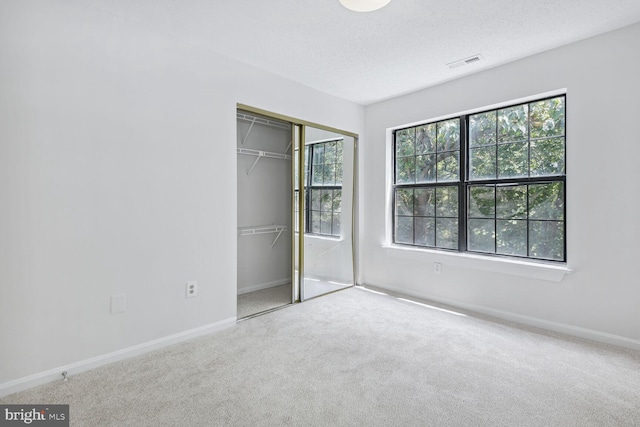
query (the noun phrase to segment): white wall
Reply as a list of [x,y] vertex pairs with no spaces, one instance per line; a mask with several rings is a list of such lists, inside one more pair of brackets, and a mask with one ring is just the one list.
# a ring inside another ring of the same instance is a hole
[[[0,386],[14,380],[171,335],[236,318],[236,106],[237,102],[355,132],[362,133],[364,108],[216,55],[205,48],[164,37],[76,2],[52,0],[30,1],[17,0],[0,2]],[[109,315],[110,295],[127,293],[127,312]],[[199,297],[185,300],[185,286],[187,280],[198,280]]]
[[[640,182],[637,176],[640,147],[634,126],[640,116],[640,85],[638,79],[640,64],[640,24],[485,71],[435,87],[366,107],[365,144],[360,145],[363,169],[360,190],[365,195],[361,218],[362,226],[360,282],[382,286],[500,316],[629,346],[640,349],[640,282],[637,271],[640,228],[638,221]],[[402,251],[384,248],[386,236],[386,214],[389,210],[385,193],[388,186],[385,176],[390,166],[385,154],[390,142],[385,136],[387,128],[465,111],[564,88],[567,94],[567,212],[568,266],[575,271],[559,282],[526,277],[529,270],[521,266],[507,266],[515,275],[491,271],[491,263],[443,256],[435,252]],[[433,272],[433,261],[442,262],[442,273],[438,275]]]

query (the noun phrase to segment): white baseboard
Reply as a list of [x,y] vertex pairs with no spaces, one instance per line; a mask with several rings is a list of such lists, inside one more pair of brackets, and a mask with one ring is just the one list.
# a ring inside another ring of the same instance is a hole
[[[625,337],[594,330],[519,314],[467,303],[463,303],[423,293],[403,289],[395,286],[370,284],[374,289],[387,290],[392,292],[451,306],[509,321],[525,325],[586,339],[598,342],[640,351],[640,341]],[[364,288],[370,286],[363,284]]]
[[238,288],[237,293],[239,295],[252,292],[269,288],[281,285],[288,284],[292,282],[292,278],[286,278],[270,282]]
[[62,372],[66,371],[69,377],[76,374],[118,361],[136,356],[165,347],[218,331],[232,326],[236,324],[237,319],[234,317],[217,322],[164,337],[119,350],[91,358],[69,364],[0,384],[0,398],[27,389],[50,382],[63,379]]

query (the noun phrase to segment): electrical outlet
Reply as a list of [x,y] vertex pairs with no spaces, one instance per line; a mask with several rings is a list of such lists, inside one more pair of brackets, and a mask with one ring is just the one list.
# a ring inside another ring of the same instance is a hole
[[191,298],[197,296],[197,281],[188,281],[190,282],[186,282],[186,298]]
[[110,314],[117,314],[122,313],[126,311],[126,294],[111,295],[110,308]]
[[442,266],[440,262],[434,262],[434,271],[436,274],[440,274],[442,270]]

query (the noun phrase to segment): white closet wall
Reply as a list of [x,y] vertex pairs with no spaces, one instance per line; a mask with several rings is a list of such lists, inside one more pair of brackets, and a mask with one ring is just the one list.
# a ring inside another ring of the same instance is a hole
[[249,292],[291,282],[291,193],[292,189],[291,176],[291,133],[290,126],[283,122],[268,120],[248,113],[238,112],[237,148],[238,228],[238,294]]

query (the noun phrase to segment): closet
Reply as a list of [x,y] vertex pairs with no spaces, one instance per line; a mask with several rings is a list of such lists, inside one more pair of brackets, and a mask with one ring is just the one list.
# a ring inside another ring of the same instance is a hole
[[292,204],[292,134],[290,123],[244,111],[237,110],[237,174],[238,242],[238,310],[237,317],[242,318],[292,303],[292,240],[291,236]]
[[247,106],[239,106],[237,113],[237,134],[238,284],[238,320],[281,307],[353,286],[355,281],[354,231],[356,158],[357,135],[347,132],[267,112]]

